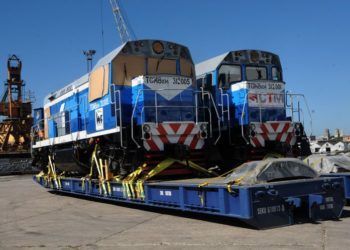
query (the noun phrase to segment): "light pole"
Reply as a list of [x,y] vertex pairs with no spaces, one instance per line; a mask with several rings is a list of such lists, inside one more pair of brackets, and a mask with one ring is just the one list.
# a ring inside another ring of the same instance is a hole
[[86,57],[87,65],[87,72],[90,72],[92,68],[92,62],[93,56],[96,52],[96,50],[86,50],[88,51],[83,51],[83,53]]

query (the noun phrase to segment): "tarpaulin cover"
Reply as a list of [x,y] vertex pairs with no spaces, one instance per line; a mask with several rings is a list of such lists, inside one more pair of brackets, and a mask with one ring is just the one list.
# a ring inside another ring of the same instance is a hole
[[283,180],[316,178],[318,176],[317,172],[307,165],[300,160],[292,158],[285,158],[275,159],[271,158],[265,160],[248,162],[243,164],[239,167],[235,169],[233,173],[229,175],[225,178],[225,183],[230,183],[242,185],[250,185],[262,183],[266,183],[274,181],[279,181]]
[[350,158],[349,156],[345,154],[333,155],[323,155],[321,154],[317,155],[312,155],[308,157],[303,161],[319,173],[324,174],[331,173],[346,172],[350,172]]

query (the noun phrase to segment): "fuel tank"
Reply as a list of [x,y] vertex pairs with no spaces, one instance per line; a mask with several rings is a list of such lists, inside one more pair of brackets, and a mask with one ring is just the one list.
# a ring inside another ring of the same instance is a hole
[[90,170],[88,165],[85,163],[88,162],[88,155],[85,155],[79,154],[78,150],[77,150],[73,148],[64,148],[62,149],[56,149],[55,152],[55,159],[54,159],[56,166],[56,168],[62,171],[79,174],[88,174]]

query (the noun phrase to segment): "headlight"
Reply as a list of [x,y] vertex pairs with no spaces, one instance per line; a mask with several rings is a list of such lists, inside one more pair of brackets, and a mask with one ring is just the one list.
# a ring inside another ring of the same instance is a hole
[[163,53],[164,51],[164,45],[159,41],[155,41],[154,43],[153,41],[152,48],[154,52],[154,53],[159,54]]
[[207,133],[205,131],[201,131],[200,136],[202,139],[203,139],[207,138]]
[[250,124],[250,130],[255,131],[255,127],[256,128],[255,124]]
[[143,131],[147,133],[149,133],[151,129],[149,125],[148,126],[147,124],[143,126]]
[[144,135],[144,139],[148,140],[151,139],[151,134],[147,132],[145,132]]
[[200,130],[202,131],[206,131],[207,129],[207,125],[204,123],[203,122],[200,126]]

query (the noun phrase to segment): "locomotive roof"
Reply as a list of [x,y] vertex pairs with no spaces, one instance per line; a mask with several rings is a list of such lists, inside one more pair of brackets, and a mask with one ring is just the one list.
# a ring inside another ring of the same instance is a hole
[[[175,44],[184,48],[188,49],[187,47],[173,42],[161,40],[154,39],[145,39],[143,40],[136,40],[125,43],[113,50],[111,52],[99,59],[93,68],[91,72],[100,67],[107,64],[111,63],[119,54],[127,44],[132,43],[144,41],[159,41],[163,43],[170,43]],[[62,88],[47,95],[44,100],[44,105],[49,102],[49,98],[53,97],[57,98],[61,96],[69,91],[74,88],[76,88],[87,82],[89,79],[89,72],[81,77]],[[190,60],[192,61],[192,59],[190,56]]]
[[[252,51],[257,51],[263,53],[269,54],[273,56],[274,58],[278,58],[279,57],[278,56],[270,52],[259,50],[240,50],[236,51],[228,51],[222,54],[217,56],[201,62],[195,65],[196,75],[196,76],[200,76],[207,73],[211,72],[217,69],[222,63],[226,61],[225,59],[231,54],[237,52],[242,52],[246,53]],[[279,59],[278,59],[278,63],[276,64],[279,64]]]

